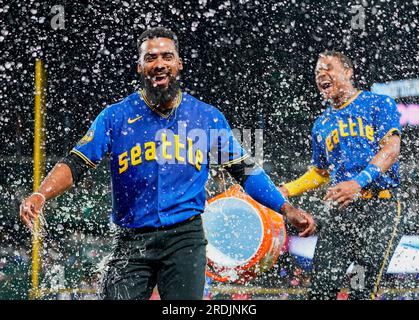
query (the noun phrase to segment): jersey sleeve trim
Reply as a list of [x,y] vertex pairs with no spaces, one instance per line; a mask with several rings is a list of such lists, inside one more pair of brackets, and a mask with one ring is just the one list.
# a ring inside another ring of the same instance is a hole
[[221,164],[221,167],[228,166],[238,163],[239,163],[246,159],[250,157],[247,153],[246,155],[243,156],[232,160],[225,163]]
[[326,170],[329,172],[329,168],[328,167],[326,168],[321,168],[313,164],[311,164],[308,168],[308,169],[321,170],[321,171]]
[[399,133],[397,134],[400,135],[400,130],[397,128],[393,128],[389,130],[380,141],[379,144],[380,148],[381,147],[386,139],[395,133]]
[[70,152],[70,154],[74,154],[81,158],[89,167],[96,168],[96,164],[93,162],[86,156],[81,152],[77,150],[73,149]]

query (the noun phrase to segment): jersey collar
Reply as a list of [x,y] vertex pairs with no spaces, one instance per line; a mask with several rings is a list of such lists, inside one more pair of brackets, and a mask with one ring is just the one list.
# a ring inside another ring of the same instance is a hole
[[180,89],[178,92],[176,103],[171,112],[167,114],[162,113],[160,110],[153,106],[147,98],[145,94],[144,90],[140,90],[140,94],[145,103],[152,111],[156,113],[160,116],[166,119],[168,119],[174,112],[176,108],[178,108],[182,100],[182,93]]
[[358,90],[355,94],[344,103],[340,106],[336,108],[332,106],[332,110],[340,110],[346,107],[356,99],[362,91],[363,90]]

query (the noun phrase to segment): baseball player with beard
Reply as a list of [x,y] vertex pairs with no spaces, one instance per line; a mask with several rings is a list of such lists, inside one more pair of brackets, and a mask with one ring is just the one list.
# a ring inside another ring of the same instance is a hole
[[112,188],[112,210],[111,217],[116,229],[112,252],[107,262],[99,296],[105,299],[148,299],[157,284],[161,299],[202,299],[205,281],[206,253],[206,242],[201,219],[205,203],[205,185],[208,178],[210,155],[211,161],[225,167],[230,173],[256,201],[282,214],[301,231],[300,236],[308,236],[315,231],[315,223],[309,214],[290,205],[280,193],[261,167],[256,165],[234,137],[225,118],[219,110],[180,90],[178,78],[183,65],[179,56],[177,36],[166,28],[152,28],[141,34],[138,41],[139,58],[138,71],[143,80],[143,89],[104,109],[97,117],[86,134],[64,159],[55,166],[43,182],[38,190],[22,202],[20,213],[22,221],[31,229],[33,220],[40,213],[46,201],[62,194],[74,184],[78,183],[88,169],[95,168],[105,156],[109,157]]

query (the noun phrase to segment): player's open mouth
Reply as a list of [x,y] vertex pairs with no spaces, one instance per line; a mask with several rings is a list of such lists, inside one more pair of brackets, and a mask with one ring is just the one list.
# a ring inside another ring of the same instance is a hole
[[169,82],[169,76],[166,74],[158,74],[160,75],[156,75],[151,78],[152,80],[153,86],[167,86]]
[[333,83],[330,81],[324,81],[319,84],[319,88],[321,89],[321,93],[326,94],[330,93],[333,87]]

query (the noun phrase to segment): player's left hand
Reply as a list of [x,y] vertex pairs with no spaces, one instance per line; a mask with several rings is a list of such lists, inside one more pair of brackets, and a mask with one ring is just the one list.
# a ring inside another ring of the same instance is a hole
[[327,193],[323,199],[325,201],[337,202],[340,210],[348,206],[357,196],[361,190],[360,184],[353,180],[342,182],[328,189]]

